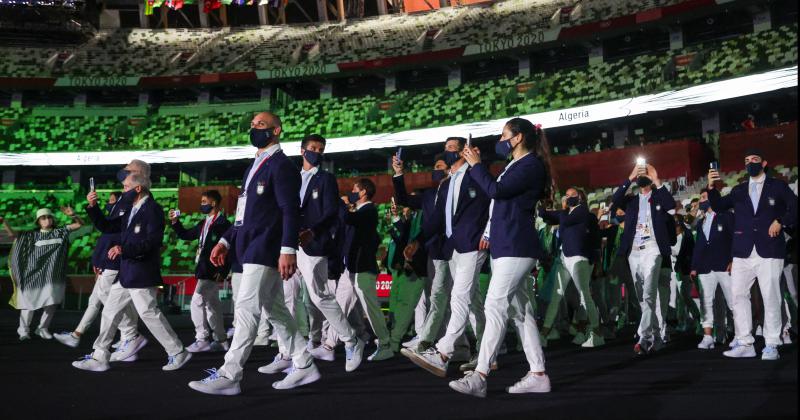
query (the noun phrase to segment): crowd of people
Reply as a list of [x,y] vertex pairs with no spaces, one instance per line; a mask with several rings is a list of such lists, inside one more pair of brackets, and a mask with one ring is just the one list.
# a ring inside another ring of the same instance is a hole
[[[188,386],[204,394],[239,395],[245,364],[254,346],[276,340],[279,354],[258,373],[285,376],[272,384],[275,389],[290,389],[321,380],[315,360],[335,361],[336,347],[343,344],[346,372],[356,371],[364,359],[371,363],[399,356],[442,378],[455,363],[465,376],[448,384],[457,392],[484,398],[489,374],[499,368],[498,356],[506,353],[506,334],[513,334],[528,363],[521,380],[507,388],[509,393],[539,393],[551,391],[543,347],[568,333],[581,348],[602,347],[630,322],[637,323],[633,352],[646,357],[666,347],[673,331],[697,331],[700,350],[727,344],[726,357],[755,357],[754,335],[764,335],[763,361],[779,359],[778,346],[791,342],[789,331],[797,302],[794,236],[798,198],[786,182],[769,176],[766,155],[752,148],[742,156],[749,178],[722,196],[717,169],[709,170],[707,189],[685,209],[676,203],[654,166],[638,161],[608,202],[592,210],[580,186],[566,186],[560,202],[555,199],[547,139],[542,128],[520,117],[507,121],[495,146],[495,154],[509,158],[502,172],[494,176],[477,147],[464,137],[448,137],[433,162],[430,188],[408,191],[400,153],[391,159],[394,173],[389,247],[382,248],[375,185],[369,178],[359,179],[346,196],[340,196],[335,176],[321,168],[327,140],[318,134],[309,135],[301,142],[302,168],[298,169],[280,149],[281,124],[279,116],[265,112],[254,115],[249,135],[257,155],[244,174],[234,215],[222,214],[222,197],[215,189],[204,192],[197,206],[206,217],[194,226],[184,227],[176,210],[165,213],[150,193],[150,165],[135,159],[117,173],[124,192],[110,195],[104,209],[95,190],[87,195],[86,213],[102,234],[92,260],[97,276],[86,313],[74,331],[54,335],[61,342],[74,348],[99,313],[102,322],[91,353],[72,364],[77,369],[106,372],[113,362],[134,361],[147,340],[138,328],[140,319],[169,356],[163,370],[179,370],[198,352],[225,352],[223,364]],[[19,336],[27,340],[33,310],[45,309],[36,334],[49,339],[48,322],[64,295],[64,267],[70,232],[83,224],[71,209],[63,209],[75,222],[62,229],[54,229],[52,214],[44,208],[37,213],[38,230],[17,234],[11,261],[17,309],[21,309]],[[192,344],[183,345],[157,305],[157,287],[162,283],[160,251],[167,223],[180,240],[196,242],[196,285],[189,309],[196,333]],[[381,270],[392,274],[392,315],[388,323],[376,294],[376,279]],[[234,308],[233,328],[225,330],[219,284],[230,275]],[[488,291],[480,288],[481,273],[489,273]],[[37,269],[39,260],[48,262],[45,270]],[[118,329],[121,339],[112,347]]]

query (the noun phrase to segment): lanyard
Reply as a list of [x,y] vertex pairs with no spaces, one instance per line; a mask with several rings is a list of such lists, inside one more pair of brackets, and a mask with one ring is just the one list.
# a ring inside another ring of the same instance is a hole
[[246,195],[246,192],[250,182],[255,175],[272,156],[273,155],[269,155],[261,162],[255,170],[251,170],[244,186],[244,195]]
[[206,217],[206,219],[204,223],[203,229],[201,232],[201,236],[200,240],[199,247],[202,248],[211,226],[214,224],[219,215],[219,213],[218,213],[211,219],[210,223]]

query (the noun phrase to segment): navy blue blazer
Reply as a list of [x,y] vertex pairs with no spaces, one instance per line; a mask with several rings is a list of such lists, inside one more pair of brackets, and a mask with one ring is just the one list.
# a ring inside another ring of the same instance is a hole
[[561,249],[565,257],[581,256],[593,261],[597,255],[591,240],[591,223],[593,223],[592,216],[585,204],[581,204],[573,209],[572,212],[565,210],[547,211],[543,209],[538,213],[545,222],[551,225],[558,225],[558,234],[562,244]]
[[796,226],[797,210],[797,197],[784,181],[766,176],[757,209],[754,214],[752,202],[749,195],[749,180],[733,187],[729,195],[722,197],[716,189],[709,190],[708,195],[711,207],[718,214],[727,212],[730,208],[734,210],[734,226],[732,250],[732,256],[738,258],[746,258],[750,256],[754,246],[759,256],[763,258],[784,259],[786,254],[785,241],[783,234],[773,238],[768,235],[769,226],[776,220],[780,221],[785,230],[790,230]]
[[[97,268],[103,270],[113,270],[118,271],[120,267],[120,259],[110,260],[107,255],[108,251],[110,248],[119,244],[120,238],[119,233],[101,233],[92,255],[91,260],[92,265]],[[122,207],[119,203],[115,203],[106,217],[108,219],[112,219],[116,217]]]
[[347,226],[344,222],[344,217],[347,212],[347,207],[340,199],[337,204],[337,216],[336,223],[331,228],[331,233],[332,251],[328,257],[328,279],[334,279],[338,281],[345,269],[345,265]]
[[[660,253],[667,262],[671,256],[671,246],[677,241],[674,226],[674,218],[667,211],[675,208],[674,200],[663,184],[662,187],[652,190],[650,202],[651,208],[651,216],[654,224],[653,228]],[[618,255],[628,256],[632,249],[638,219],[639,203],[639,195],[625,195],[632,182],[627,178],[624,183],[614,192],[612,199],[612,208],[621,208],[625,213],[625,228],[619,243]]]
[[87,207],[87,213],[97,228],[104,233],[120,233],[120,245],[123,253],[118,257],[120,261],[120,270],[117,278],[124,288],[145,288],[154,287],[162,284],[161,270],[161,250],[165,228],[163,208],[150,196],[142,205],[128,225],[129,209],[119,213],[119,217],[108,219],[104,216],[98,206]]
[[[488,199],[494,199],[490,229],[489,249],[492,259],[504,257],[524,257],[542,259],[544,255],[535,226],[535,210],[537,202],[542,198],[546,180],[545,168],[537,156],[531,153],[523,157],[506,170],[500,181],[489,173],[487,165],[480,163],[472,167],[468,175]],[[485,224],[478,221],[474,222],[482,237]]]
[[733,222],[733,215],[729,213],[722,213],[720,214],[715,214],[710,231],[710,238],[706,238],[702,228],[703,224],[703,219],[697,225],[697,232],[691,264],[691,270],[695,271],[699,274],[706,274],[714,271],[719,272],[726,271],[729,264],[732,260]]
[[377,274],[378,269],[377,264],[377,249],[380,243],[377,231],[378,223],[378,214],[377,209],[373,203],[367,203],[357,210],[353,212],[347,212],[344,216],[344,221],[351,229],[346,236],[345,240],[346,258],[346,267],[351,274],[367,272]]
[[[197,279],[209,280],[222,279],[227,276],[230,269],[230,262],[228,258],[225,265],[218,267],[214,266],[210,261],[211,251],[225,232],[229,229],[232,224],[224,215],[220,214],[210,227],[203,245],[196,267],[195,275]],[[171,226],[179,239],[192,241],[200,239],[205,222],[205,217],[192,228],[186,229],[179,220]]]
[[[299,193],[301,182],[299,171],[282,150],[278,150],[257,170],[246,190],[246,202],[243,225],[233,226],[222,237],[230,244],[235,244],[236,258],[240,264],[256,264],[277,268],[281,247],[298,248],[298,237],[300,224]],[[252,165],[252,162],[244,174],[243,186]]]
[[[459,199],[452,220],[452,234],[451,238],[446,238],[446,222],[445,213],[448,189],[452,178],[446,178],[440,185],[437,195],[434,215],[425,229],[434,234],[445,236],[444,243],[442,249],[443,259],[448,260],[452,257],[453,250],[464,253],[477,251],[488,220],[490,199],[485,192],[471,175],[472,169],[467,169],[460,186]],[[489,179],[494,182],[493,176]]]
[[310,178],[300,210],[300,231],[310,229],[314,234],[314,240],[302,249],[310,256],[322,256],[329,257],[334,250],[331,232],[336,226],[340,201],[338,190],[338,186],[334,175],[319,168],[317,173]]
[[423,190],[421,194],[415,195],[408,194],[405,185],[403,175],[392,177],[396,199],[398,204],[404,206],[409,207],[415,210],[421,210],[423,214],[423,221],[418,235],[414,238],[410,238],[410,241],[418,240],[423,246],[429,258],[436,260],[443,260],[447,259],[443,253],[444,237],[441,233],[434,233],[435,228],[432,223],[436,213],[435,205],[437,200],[437,190],[440,188],[428,188]]

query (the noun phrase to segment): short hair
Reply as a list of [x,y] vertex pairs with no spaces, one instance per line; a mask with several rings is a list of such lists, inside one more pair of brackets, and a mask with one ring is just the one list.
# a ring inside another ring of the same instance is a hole
[[114,191],[110,193],[110,195],[115,197],[118,201],[121,198],[122,194],[122,192],[120,191]]
[[201,196],[204,196],[208,198],[217,202],[217,204],[221,204],[222,202],[222,197],[220,193],[216,190],[207,190],[203,192],[202,192]]
[[142,174],[135,173],[131,173],[128,177],[133,187],[137,186],[141,186],[143,189],[148,190],[151,188],[151,183],[150,179]]
[[445,144],[450,141],[457,141],[459,145],[459,150],[461,150],[465,147],[467,140],[466,138],[462,137],[449,137],[445,140]]
[[356,183],[360,188],[366,191],[367,198],[371,200],[374,196],[376,192],[376,187],[372,180],[365,178],[360,178]]
[[151,176],[151,169],[150,164],[141,160],[137,159],[134,159],[130,161],[129,165],[132,164],[138,166],[142,175],[149,179]]
[[326,144],[326,139],[322,136],[318,134],[310,134],[302,139],[301,144],[301,149],[305,149],[308,143],[311,142],[318,142],[322,144],[324,147]]
[[436,162],[440,161],[440,160],[446,163],[446,161],[443,153],[438,153],[434,156],[433,163],[435,166]]

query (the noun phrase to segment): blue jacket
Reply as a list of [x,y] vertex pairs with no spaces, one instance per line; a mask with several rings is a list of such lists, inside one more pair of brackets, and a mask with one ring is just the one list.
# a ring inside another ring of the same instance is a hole
[[[299,193],[301,182],[299,171],[282,150],[278,150],[257,170],[246,190],[246,202],[243,225],[230,227],[223,237],[230,244],[232,244],[239,264],[256,264],[277,268],[281,247],[298,248],[298,238],[300,222],[299,211]],[[245,172],[243,186],[253,164]]]
[[344,264],[346,251],[347,226],[344,222],[344,218],[347,212],[347,206],[340,200],[337,204],[337,217],[335,225],[331,229],[331,233],[332,251],[328,258],[328,279],[334,279],[338,281],[345,268]]
[[[226,277],[230,269],[230,261],[226,261],[225,265],[216,268],[210,261],[211,251],[225,232],[230,228],[231,223],[224,215],[219,214],[215,221],[210,227],[203,245],[196,267],[195,275],[197,279],[209,280],[222,279]],[[179,239],[191,241],[199,240],[205,223],[205,218],[204,218],[193,227],[187,230],[179,220],[171,226]]]
[[[486,194],[486,198],[494,200],[490,226],[489,250],[492,259],[504,257],[524,257],[542,259],[544,255],[535,227],[535,206],[542,197],[546,180],[545,168],[537,156],[531,153],[523,157],[506,169],[499,182],[490,174],[486,165],[482,163],[476,165],[468,172],[469,176],[482,192]],[[479,240],[486,225],[478,219],[471,228],[480,230]]]
[[122,251],[120,258],[120,270],[117,278],[124,288],[145,288],[154,287],[162,284],[161,270],[161,250],[165,228],[163,208],[150,196],[142,205],[128,225],[129,209],[126,209],[115,218],[110,220],[104,217],[98,206],[87,207],[87,213],[97,228],[103,233],[120,233],[120,244]]
[[374,203],[367,203],[357,210],[353,212],[347,212],[344,216],[344,222],[351,228],[345,238],[346,260],[346,267],[351,274],[368,272],[377,274],[377,249],[380,243],[377,231],[378,223],[378,213]]
[[[119,233],[101,233],[92,255],[91,260],[92,265],[102,270],[114,270],[118,271],[120,267],[120,259],[110,260],[107,256],[108,251],[110,248],[119,244],[120,238]],[[119,203],[115,203],[111,210],[107,216],[107,219],[114,219],[123,207]]]
[[[665,262],[670,260],[671,253],[671,246],[676,242],[676,235],[674,227],[674,218],[667,211],[675,208],[675,202],[671,195],[664,186],[652,190],[650,202],[651,208],[651,215],[653,222],[653,228],[659,250]],[[626,195],[627,189],[631,186],[631,181],[627,179],[615,192],[612,198],[612,208],[620,208],[625,211],[625,228],[620,239],[618,254],[625,256],[629,255],[632,249],[637,224],[639,207],[639,195]]]
[[699,274],[706,274],[714,271],[719,272],[726,271],[729,263],[731,263],[732,259],[733,225],[733,215],[729,213],[715,214],[711,225],[710,234],[710,238],[706,238],[702,228],[703,224],[701,220],[698,224],[696,228],[697,233],[692,257],[691,270],[695,271]]
[[784,181],[775,179],[767,176],[764,182],[756,213],[753,209],[752,201],[749,195],[749,180],[734,187],[728,195],[722,197],[716,189],[710,190],[708,194],[711,207],[718,214],[727,212],[730,208],[734,210],[734,221],[732,251],[732,256],[736,258],[746,258],[750,256],[755,246],[758,255],[764,258],[784,259],[786,255],[784,235],[779,235],[773,238],[769,236],[768,231],[771,224],[776,220],[780,221],[785,230],[791,230],[796,226],[797,210],[797,197]]
[[572,212],[565,210],[550,211],[542,210],[539,213],[545,222],[552,225],[558,225],[558,235],[562,244],[561,249],[565,257],[582,256],[594,262],[596,253],[591,240],[591,228],[590,224],[593,223],[592,216],[585,204],[581,204],[573,209]]
[[431,222],[436,212],[435,207],[438,188],[427,188],[417,195],[408,195],[404,181],[404,177],[401,175],[392,178],[396,199],[398,204],[404,206],[409,207],[415,210],[422,210],[423,216],[423,222],[418,236],[410,239],[420,241],[428,255],[431,259],[438,260],[442,260],[446,259],[443,253],[444,235],[432,232]]
[[[452,217],[452,236],[444,239],[443,249],[442,253],[445,260],[449,260],[452,256],[453,250],[463,253],[478,251],[479,243],[483,235],[488,217],[490,200],[483,188],[470,175],[474,169],[467,169],[460,186],[459,200]],[[445,213],[448,189],[451,178],[447,178],[440,185],[437,195],[434,216],[426,226],[426,231],[430,231],[432,235],[439,235],[446,236],[446,220]],[[489,175],[490,179],[493,183],[493,178]]]
[[338,186],[334,175],[319,168],[317,173],[310,178],[300,210],[300,231],[310,229],[315,234],[312,242],[303,248],[304,252],[311,256],[324,256],[329,257],[333,251],[332,231],[337,223],[338,210],[341,202],[338,192]]

